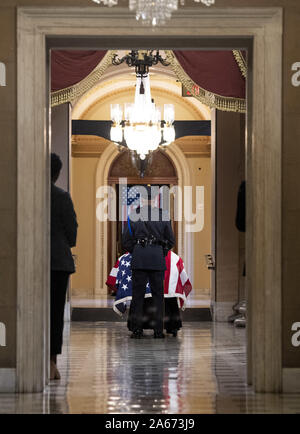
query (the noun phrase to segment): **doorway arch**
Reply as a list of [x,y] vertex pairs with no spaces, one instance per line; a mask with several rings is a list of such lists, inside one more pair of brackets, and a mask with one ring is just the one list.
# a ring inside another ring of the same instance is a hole
[[[169,161],[169,167],[173,166],[174,170],[173,175],[170,170],[168,177],[157,176],[158,172],[154,172],[153,176],[142,178],[134,175],[134,171],[121,173],[120,178],[125,174],[132,174],[128,179],[129,184],[142,184],[150,182],[178,185],[182,192],[185,185],[191,185],[189,169],[186,157],[175,141],[163,154],[165,161]],[[100,221],[95,217],[96,232],[95,255],[95,295],[100,295],[107,294],[106,284],[108,265],[108,255],[102,253],[107,251],[109,226],[108,221]],[[114,144],[110,143],[101,156],[97,165],[95,181],[96,201],[95,207],[97,208],[99,196],[99,187],[118,184],[118,177],[112,170],[113,165],[121,158],[124,153],[120,154]],[[177,245],[178,253],[184,260],[188,274],[192,281],[193,275],[193,246],[191,233],[185,232],[185,222],[183,218],[182,221],[177,221]],[[128,165],[123,164],[124,170],[128,170]],[[115,257],[115,250],[111,253]],[[113,240],[116,235],[112,233]]]

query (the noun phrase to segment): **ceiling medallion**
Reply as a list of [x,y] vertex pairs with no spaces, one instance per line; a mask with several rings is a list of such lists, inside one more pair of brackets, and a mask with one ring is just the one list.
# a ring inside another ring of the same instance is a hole
[[[167,20],[171,18],[172,13],[178,9],[178,3],[180,6],[184,6],[185,2],[184,0],[129,0],[129,9],[136,12],[136,19],[146,25],[150,25],[155,26],[164,25]],[[95,3],[99,4],[103,4],[110,7],[114,6],[118,4],[118,0],[91,0]],[[215,0],[194,0],[194,2],[203,4],[209,6],[215,4]]]

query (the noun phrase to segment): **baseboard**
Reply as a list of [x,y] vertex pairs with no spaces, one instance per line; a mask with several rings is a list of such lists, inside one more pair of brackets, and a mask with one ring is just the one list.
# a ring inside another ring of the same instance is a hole
[[209,296],[211,295],[211,289],[209,288],[193,288],[193,289],[190,295],[191,296],[195,295],[200,296],[200,295]]
[[71,293],[71,297],[84,298],[91,298],[105,296],[108,294],[108,288],[106,287],[104,288],[97,288],[99,289],[93,288],[94,289],[86,288],[72,288]]
[[300,393],[300,368],[283,368],[282,382],[283,388],[283,393]]
[[106,287],[104,288],[95,288],[94,291],[95,296],[101,296],[99,297],[107,296],[108,294],[108,288]]
[[232,308],[235,303],[236,302],[212,302],[213,320],[217,322],[226,322],[228,321],[228,317],[234,313]]
[[14,368],[0,368],[0,393],[15,393],[16,391],[16,369]]
[[71,297],[89,298],[94,296],[94,289],[84,288],[72,288],[71,291]]

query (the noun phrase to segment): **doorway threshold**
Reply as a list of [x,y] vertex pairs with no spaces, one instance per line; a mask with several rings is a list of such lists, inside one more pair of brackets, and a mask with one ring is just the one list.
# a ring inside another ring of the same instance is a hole
[[[95,308],[91,307],[73,307],[71,314],[71,321],[85,321],[96,322],[100,321],[121,322],[127,322],[127,313],[121,317],[114,312],[112,308],[104,307]],[[211,311],[209,307],[194,307],[192,308],[187,308],[181,312],[181,317],[183,322],[193,322],[212,321]]]

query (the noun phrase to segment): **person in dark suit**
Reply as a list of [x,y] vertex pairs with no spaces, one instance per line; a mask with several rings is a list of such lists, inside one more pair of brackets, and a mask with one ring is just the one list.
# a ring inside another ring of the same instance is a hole
[[141,206],[135,213],[130,215],[122,239],[123,248],[133,254],[131,263],[132,273],[132,300],[131,304],[132,338],[141,338],[143,334],[143,305],[147,282],[149,282],[151,288],[155,321],[153,326],[155,338],[164,338],[163,329],[164,297],[164,273],[166,268],[165,257],[169,249],[173,247],[175,243],[175,239],[170,220],[168,215],[160,209],[154,207],[154,200],[151,200],[151,187],[147,186],[140,189],[141,199]]
[[[241,232],[246,232],[246,181],[242,181],[239,188],[237,202],[236,218],[235,220],[236,228]],[[244,264],[243,276],[247,275],[246,274],[246,265]]]
[[237,228],[240,232],[245,232],[246,230],[246,181],[242,181],[239,188],[237,202],[237,207],[235,223]]
[[64,312],[67,288],[68,287],[69,275],[75,272],[75,267],[71,249],[76,245],[77,229],[78,225],[72,201],[69,193],[54,185],[60,174],[62,163],[58,155],[52,153],[51,156],[51,293],[50,316],[50,352],[51,356],[50,367],[50,379],[60,379],[60,374],[56,365],[57,359],[57,355],[61,354],[63,339]]

